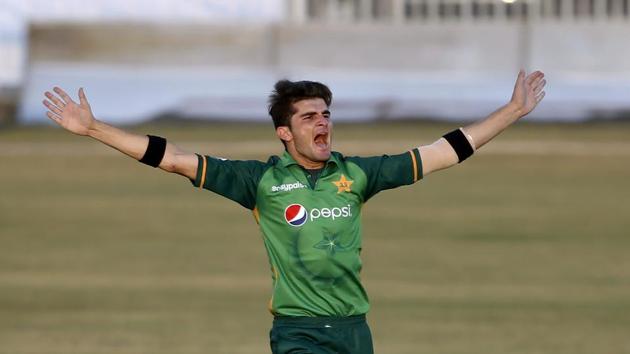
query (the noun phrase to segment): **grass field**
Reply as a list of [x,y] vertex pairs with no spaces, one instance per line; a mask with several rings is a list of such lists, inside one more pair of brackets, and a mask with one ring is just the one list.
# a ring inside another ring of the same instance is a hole
[[[364,211],[364,282],[371,297],[372,309],[369,316],[377,353],[384,354],[508,354],[616,354],[630,352],[630,124],[556,125],[516,125],[461,166],[431,175],[417,185],[382,193],[367,204]],[[145,167],[96,142],[52,128],[23,128],[0,131],[0,353],[18,354],[27,353],[267,353],[271,318],[266,309],[271,282],[262,241],[251,213],[236,204],[206,191],[195,190],[186,179]],[[159,126],[134,127],[134,131],[161,134],[193,151],[234,158],[264,158],[281,150],[269,125],[215,125]],[[391,123],[336,127],[336,149],[348,154],[396,153],[434,140],[453,126]]]

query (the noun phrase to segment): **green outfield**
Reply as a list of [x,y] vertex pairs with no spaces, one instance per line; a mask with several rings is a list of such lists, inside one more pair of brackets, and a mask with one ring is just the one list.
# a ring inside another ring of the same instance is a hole
[[[363,279],[371,298],[372,310],[369,315],[377,354],[409,354],[615,354],[630,353],[630,124],[516,125],[461,166],[431,175],[416,185],[385,192],[370,200],[364,210]],[[251,213],[237,204],[208,192],[194,189],[188,180],[144,166],[102,145],[55,128],[23,128],[0,131],[0,354],[38,353],[207,353],[244,354],[268,353],[268,332],[272,319],[266,308],[272,283],[261,237]],[[133,131],[160,134],[191,150],[224,157],[264,159],[282,149],[269,125],[158,125],[135,127]],[[347,154],[397,153],[434,140],[454,125],[386,123],[336,127],[335,148]]]

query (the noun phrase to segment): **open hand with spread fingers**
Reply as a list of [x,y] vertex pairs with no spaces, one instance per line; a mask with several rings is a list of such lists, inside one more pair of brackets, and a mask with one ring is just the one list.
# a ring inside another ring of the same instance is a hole
[[544,88],[546,84],[546,81],[544,77],[544,73],[540,71],[536,71],[526,76],[525,71],[521,70],[518,74],[510,104],[514,106],[522,117],[529,113],[541,102],[545,95]]
[[62,88],[56,87],[53,90],[56,94],[46,91],[45,95],[47,99],[43,100],[43,104],[48,110],[46,114],[52,120],[70,132],[80,135],[87,135],[90,129],[96,121],[93,115],[89,104],[84,92],[83,88],[79,89],[79,103],[76,103]]

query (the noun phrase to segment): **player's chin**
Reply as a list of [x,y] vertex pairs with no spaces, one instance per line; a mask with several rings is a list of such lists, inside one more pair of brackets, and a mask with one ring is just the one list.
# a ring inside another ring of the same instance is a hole
[[313,154],[316,161],[324,162],[328,160],[329,159],[331,155],[331,151],[329,147],[325,148],[316,147],[313,151]]

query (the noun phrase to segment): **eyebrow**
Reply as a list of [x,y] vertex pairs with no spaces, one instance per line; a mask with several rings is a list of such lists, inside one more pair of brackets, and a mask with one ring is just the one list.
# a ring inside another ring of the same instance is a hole
[[[311,115],[313,115],[317,113],[316,111],[308,111],[310,112],[306,112],[300,115],[300,117],[305,117]],[[328,110],[326,110],[321,113],[324,115],[330,115],[330,111]]]

